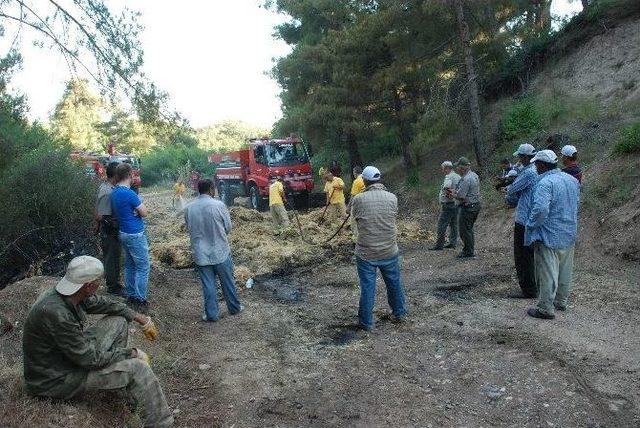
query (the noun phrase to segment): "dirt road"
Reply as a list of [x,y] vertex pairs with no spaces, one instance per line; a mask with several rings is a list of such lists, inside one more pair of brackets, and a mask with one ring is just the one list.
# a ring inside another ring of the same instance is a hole
[[378,289],[377,329],[370,333],[353,330],[359,295],[355,267],[344,259],[295,272],[287,277],[265,278],[241,295],[247,310],[238,316],[227,316],[213,326],[196,322],[201,310],[199,286],[193,272],[168,270],[154,278],[158,294],[172,294],[171,305],[158,305],[166,339],[158,343],[156,367],[162,377],[180,426],[424,426],[631,427],[640,425],[640,338],[638,331],[637,267],[587,264],[579,256],[574,297],[568,312],[559,315],[554,322],[529,319],[524,312],[532,301],[507,299],[506,294],[516,286],[506,232],[489,243],[480,239],[480,254],[475,260],[457,261],[453,252],[428,252],[421,243],[403,249],[405,286],[411,315],[405,324],[390,323],[383,285]]

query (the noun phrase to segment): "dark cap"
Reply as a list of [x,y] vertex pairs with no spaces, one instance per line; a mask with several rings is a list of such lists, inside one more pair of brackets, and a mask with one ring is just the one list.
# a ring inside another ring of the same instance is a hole
[[469,160],[466,157],[462,156],[464,157],[460,157],[456,163],[456,166],[470,166],[471,164]]

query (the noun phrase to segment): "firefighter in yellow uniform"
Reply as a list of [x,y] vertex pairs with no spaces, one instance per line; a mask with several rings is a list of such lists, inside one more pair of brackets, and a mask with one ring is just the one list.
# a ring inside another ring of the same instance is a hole
[[[353,197],[360,193],[364,191],[366,186],[362,177],[362,170],[360,166],[355,166],[353,169],[353,177],[357,177],[353,180],[350,195],[350,200],[348,210],[352,214],[351,204]],[[357,223],[353,220],[353,216],[351,216],[350,226],[352,234],[353,241],[356,242],[358,236]]]
[[327,211],[326,216],[328,221],[331,222],[337,219],[342,219],[346,217],[346,209],[344,191],[345,183],[340,177],[334,177],[331,172],[326,172],[325,177],[326,183],[324,189],[326,196]]
[[[176,201],[182,202],[183,195],[186,189],[184,182],[180,179],[174,184],[173,189],[174,194],[173,197],[172,202],[172,206],[174,209],[176,205]],[[181,203],[181,208],[183,204],[184,203]]]
[[274,223],[276,235],[280,234],[285,229],[289,227],[290,222],[284,203],[287,202],[281,177],[270,176],[269,197],[270,212]]

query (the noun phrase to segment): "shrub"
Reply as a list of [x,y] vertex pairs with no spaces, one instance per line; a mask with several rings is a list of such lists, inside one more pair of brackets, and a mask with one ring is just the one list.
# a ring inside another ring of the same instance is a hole
[[621,131],[620,136],[617,141],[615,145],[614,150],[617,154],[628,154],[640,152],[640,122],[639,122],[625,128]]
[[0,286],[4,285],[7,281],[33,266],[40,267],[39,272],[45,274],[61,274],[73,254],[96,254],[97,250],[91,227],[96,186],[83,172],[83,168],[71,162],[68,151],[57,148],[49,142],[18,157],[9,167],[0,171],[0,217],[3,223],[0,235]]
[[525,138],[543,129],[544,123],[544,115],[540,108],[533,98],[527,98],[515,101],[507,112],[502,123],[502,131],[503,137],[507,140],[511,140],[519,138]]
[[142,157],[141,174],[143,185],[148,186],[156,184],[164,180],[174,180],[177,176],[179,169],[189,162],[193,170],[197,171],[203,175],[212,175],[215,169],[208,161],[208,152],[196,146],[187,146],[180,144],[176,144],[156,148],[148,154]]

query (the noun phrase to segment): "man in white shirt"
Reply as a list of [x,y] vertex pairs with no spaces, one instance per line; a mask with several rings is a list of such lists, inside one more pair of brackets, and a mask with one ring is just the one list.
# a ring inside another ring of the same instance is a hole
[[[461,177],[453,170],[453,165],[451,161],[446,161],[441,164],[442,171],[445,175],[444,181],[439,194],[439,201],[441,205],[441,210],[437,230],[437,238],[435,246],[429,249],[436,251],[446,248],[455,248],[457,243],[458,233],[458,217],[459,209],[454,200],[453,192],[456,188]],[[447,226],[449,229],[449,242],[445,247],[445,237]]]

